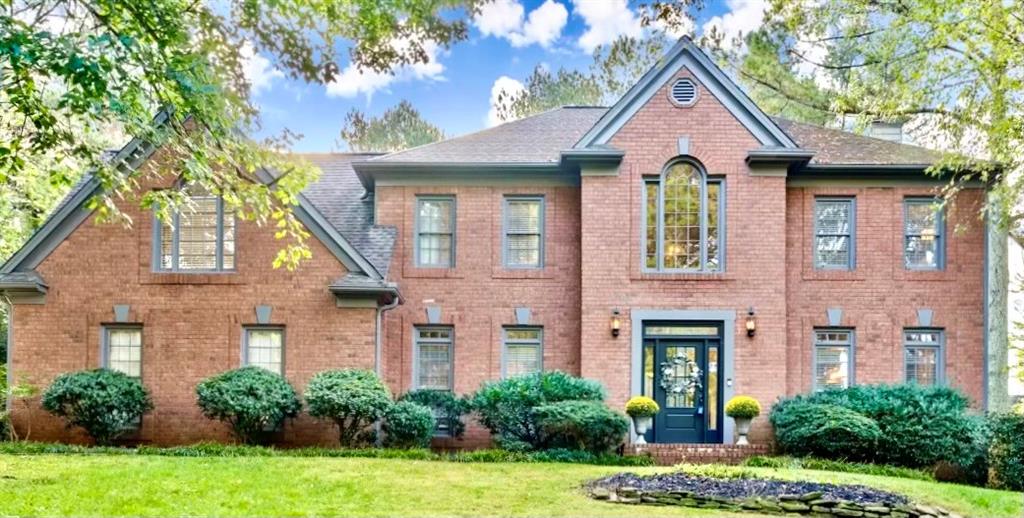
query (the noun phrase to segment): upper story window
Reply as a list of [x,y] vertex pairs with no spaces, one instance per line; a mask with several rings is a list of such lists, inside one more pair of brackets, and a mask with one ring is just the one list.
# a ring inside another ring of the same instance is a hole
[[172,214],[169,221],[162,221],[154,225],[158,259],[158,270],[171,271],[192,271],[201,272],[235,270],[235,219],[233,215],[225,213],[224,203],[221,197],[211,194],[197,186],[187,187],[188,204]]
[[283,364],[284,329],[277,327],[248,327],[244,329],[245,337],[243,355],[243,364],[249,366],[257,366],[280,375],[284,375]]
[[932,198],[906,198],[904,202],[904,256],[906,268],[916,270],[937,270],[943,268],[944,252],[944,238],[943,234],[944,226],[942,209],[936,206],[936,200]]
[[816,198],[814,212],[814,266],[819,269],[853,270],[855,266],[855,198]]
[[507,196],[504,201],[504,220],[503,255],[504,265],[509,268],[543,268],[544,256],[544,198],[539,196]]
[[927,329],[906,329],[904,333],[905,371],[905,382],[910,383],[915,383],[923,385],[934,385],[942,382],[943,374],[943,330]]
[[814,330],[814,390],[839,389],[848,387],[852,384],[853,376],[853,331],[848,329],[835,329],[825,328]]
[[713,272],[722,271],[723,245],[724,188],[722,180],[708,177],[701,166],[689,160],[678,160],[670,163],[659,177],[645,179],[644,199],[644,269],[650,271]]
[[415,264],[420,267],[435,268],[450,268],[454,266],[455,237],[455,198],[450,196],[422,196],[417,198],[415,250]]
[[102,361],[105,368],[121,372],[133,378],[141,378],[142,356],[142,327],[131,327],[113,326],[104,328],[103,356]]

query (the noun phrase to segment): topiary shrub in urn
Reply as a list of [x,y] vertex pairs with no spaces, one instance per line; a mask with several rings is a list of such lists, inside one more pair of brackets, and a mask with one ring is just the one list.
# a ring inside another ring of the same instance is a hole
[[652,399],[645,396],[635,396],[628,401],[625,408],[627,414],[632,418],[635,430],[638,436],[636,444],[646,444],[645,435],[651,426],[653,418],[660,410],[659,405]]
[[734,419],[738,436],[736,445],[745,445],[749,444],[747,437],[750,428],[751,420],[759,415],[761,411],[760,403],[754,398],[747,396],[736,396],[727,402],[725,409],[726,415]]

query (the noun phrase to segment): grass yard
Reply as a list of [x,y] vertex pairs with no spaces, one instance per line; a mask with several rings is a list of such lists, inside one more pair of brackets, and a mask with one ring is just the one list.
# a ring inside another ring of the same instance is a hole
[[[710,511],[667,507],[631,506],[592,501],[579,488],[587,480],[618,472],[654,473],[668,468],[630,468],[556,464],[475,463],[346,458],[228,457],[189,458],[149,456],[63,455],[0,455],[0,515],[166,516],[171,515],[237,516],[241,515],[318,516],[347,515],[376,516],[711,516]],[[1024,515],[1024,494],[913,480],[828,472],[763,468],[741,468],[765,476],[865,484],[905,494],[918,501],[939,505],[965,516],[1017,517]],[[717,513],[713,516],[753,516]]]

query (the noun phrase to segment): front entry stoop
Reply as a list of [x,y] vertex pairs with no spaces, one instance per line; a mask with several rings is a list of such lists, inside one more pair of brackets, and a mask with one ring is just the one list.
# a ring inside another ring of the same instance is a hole
[[669,466],[681,463],[704,464],[739,464],[749,457],[756,456],[769,455],[772,449],[770,444],[733,445],[729,444],[647,444],[643,445],[630,445],[626,447],[627,454],[634,455],[650,455],[657,465]]

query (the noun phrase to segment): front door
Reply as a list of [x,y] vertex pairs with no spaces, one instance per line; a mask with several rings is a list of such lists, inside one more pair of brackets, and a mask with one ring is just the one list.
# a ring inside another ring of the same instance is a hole
[[655,416],[653,429],[648,433],[647,441],[663,443],[694,443],[721,442],[720,366],[720,325],[660,324],[645,327],[644,359],[645,375],[645,395],[649,395],[659,404],[661,411]]

